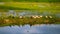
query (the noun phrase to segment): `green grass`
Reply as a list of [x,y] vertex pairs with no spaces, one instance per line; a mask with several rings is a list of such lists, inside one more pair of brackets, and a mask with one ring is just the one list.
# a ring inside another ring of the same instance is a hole
[[23,10],[21,9],[26,10],[60,10],[60,3],[41,3],[29,2],[4,2],[4,4],[2,6],[0,3],[0,9],[5,9],[18,10]]
[[4,9],[11,10],[31,10],[27,8],[22,8],[10,6],[0,6],[0,9]]
[[17,2],[60,2],[60,0],[0,0],[0,2],[12,2],[10,1]]
[[[53,14],[60,13],[60,3],[51,3],[39,2],[4,2],[4,4],[0,4],[0,12],[8,12],[10,10],[15,10],[17,12],[21,10],[28,10],[34,12],[35,10],[41,13],[44,13],[42,12],[47,11],[53,13]],[[41,8],[41,6],[42,6],[42,7]]]

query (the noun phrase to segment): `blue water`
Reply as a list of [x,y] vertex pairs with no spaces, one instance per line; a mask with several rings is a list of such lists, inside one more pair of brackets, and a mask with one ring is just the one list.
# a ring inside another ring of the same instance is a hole
[[18,25],[13,26],[9,27],[11,26],[0,27],[0,34],[60,34],[60,25],[52,25],[54,24],[48,25],[43,24],[41,25],[37,25],[29,26],[31,25],[20,26],[16,26]]

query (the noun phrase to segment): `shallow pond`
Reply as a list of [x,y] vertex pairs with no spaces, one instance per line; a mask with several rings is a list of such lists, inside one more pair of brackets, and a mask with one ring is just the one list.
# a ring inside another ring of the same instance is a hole
[[31,26],[27,24],[28,25],[20,26],[22,25],[18,26],[17,25],[13,26],[8,26],[0,27],[0,34],[60,34],[60,25],[54,24],[48,25],[44,24],[38,25],[39,24]]

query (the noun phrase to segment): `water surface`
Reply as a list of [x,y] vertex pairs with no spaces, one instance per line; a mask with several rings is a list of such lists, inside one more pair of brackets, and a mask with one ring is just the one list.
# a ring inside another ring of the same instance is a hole
[[48,25],[43,24],[41,25],[34,25],[32,26],[28,25],[20,26],[22,25],[18,26],[16,25],[14,26],[8,26],[0,27],[0,34],[60,34],[60,25],[52,25],[54,24]]

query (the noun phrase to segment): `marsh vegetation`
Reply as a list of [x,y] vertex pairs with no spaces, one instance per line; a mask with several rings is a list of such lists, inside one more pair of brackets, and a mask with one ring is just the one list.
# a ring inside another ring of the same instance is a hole
[[0,12],[0,26],[4,26],[13,25],[23,25],[27,24],[31,25],[38,24],[60,24],[60,15],[59,17],[60,14],[57,13],[59,12],[55,13],[51,13],[47,11],[45,12],[41,12],[34,10],[36,11],[23,10],[18,10],[18,12],[14,10],[10,10],[7,12]]

